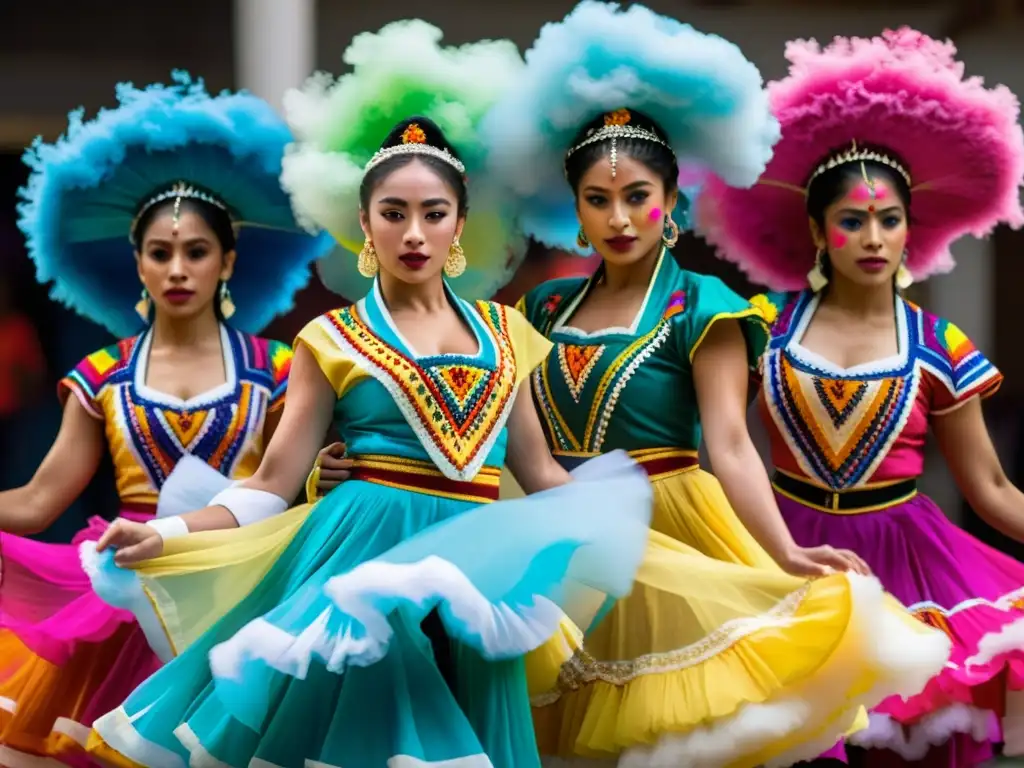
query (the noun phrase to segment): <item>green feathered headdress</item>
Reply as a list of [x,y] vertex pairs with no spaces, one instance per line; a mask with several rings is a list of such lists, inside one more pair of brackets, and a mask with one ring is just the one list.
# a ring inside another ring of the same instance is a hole
[[297,219],[311,229],[326,228],[344,247],[319,263],[321,279],[331,290],[352,300],[361,297],[371,284],[356,271],[356,255],[362,246],[358,194],[364,167],[396,124],[413,115],[427,116],[439,126],[467,168],[470,210],[461,239],[468,265],[465,273],[451,283],[463,299],[488,298],[509,280],[525,254],[525,241],[515,230],[515,203],[487,181],[488,152],[477,131],[481,118],[522,72],[524,63],[515,45],[508,40],[484,41],[456,47],[441,46],[442,30],[419,19],[390,23],[377,32],[356,35],[342,58],[353,71],[336,79],[324,72],[313,76],[302,89],[287,93],[284,101],[286,117],[296,139],[286,153],[281,181],[291,197]]

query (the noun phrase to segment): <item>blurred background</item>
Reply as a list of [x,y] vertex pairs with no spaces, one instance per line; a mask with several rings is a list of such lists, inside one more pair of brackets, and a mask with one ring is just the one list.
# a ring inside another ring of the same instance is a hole
[[[399,0],[377,3],[342,0],[177,0],[171,3],[142,3],[125,0],[4,0],[0,10],[0,489],[26,482],[51,443],[61,418],[54,393],[56,380],[86,354],[113,341],[105,331],[48,300],[47,287],[38,285],[15,223],[17,190],[27,177],[20,153],[38,134],[51,141],[64,129],[68,110],[84,105],[88,114],[113,103],[114,83],[128,79],[139,85],[168,80],[171,69],[181,68],[205,79],[210,89],[246,88],[279,107],[284,90],[298,85],[316,69],[342,74],[341,54],[353,36],[402,18],[421,17],[444,28],[448,45],[486,38],[511,38],[525,50],[544,22],[560,18],[574,6],[573,0],[521,0],[507,3],[458,0],[428,3]],[[735,41],[770,80],[784,74],[783,44],[796,36],[827,40],[836,35],[875,35],[888,26],[910,25],[930,35],[953,38],[969,73],[1024,94],[1024,0],[648,0],[649,7]],[[1008,376],[1002,391],[987,404],[987,415],[1006,468],[1016,484],[1024,483],[1024,356],[1019,355],[1021,322],[1016,310],[1024,303],[1024,234],[1002,230],[986,241],[966,240],[957,245],[958,270],[910,289],[912,299],[959,325]],[[988,541],[1020,557],[1024,552],[987,529],[964,505],[939,455],[932,456],[924,486],[954,520]],[[593,269],[594,261],[549,253],[535,246],[515,281],[498,298],[511,302],[543,278]],[[275,322],[264,335],[289,341],[308,319],[348,300],[327,292],[315,277],[291,314]],[[746,296],[757,291],[731,267],[716,260],[700,239],[683,237],[676,252],[693,270],[717,274]],[[83,500],[42,538],[65,542],[81,525],[86,508],[113,495],[109,472],[103,472]]]

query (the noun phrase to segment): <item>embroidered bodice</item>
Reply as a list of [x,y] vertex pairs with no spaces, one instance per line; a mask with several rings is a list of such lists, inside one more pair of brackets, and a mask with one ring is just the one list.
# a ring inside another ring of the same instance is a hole
[[532,390],[554,453],[599,453],[616,449],[633,450],[668,447],[696,450],[701,442],[701,427],[692,373],[693,357],[714,321],[730,318],[741,318],[752,362],[758,358],[768,335],[758,311],[716,278],[697,274],[681,269],[669,253],[662,253],[643,302],[631,326],[586,333],[571,326],[572,317],[602,272],[591,278],[573,278],[550,281],[534,289],[520,302],[524,312],[536,328],[555,343],[554,351],[531,377]]
[[387,311],[377,283],[370,294],[351,307],[331,311],[307,324],[297,339],[312,351],[338,397],[334,419],[350,454],[407,458],[433,462],[447,478],[471,481],[483,466],[502,468],[506,449],[506,424],[518,385],[551,349],[516,310],[493,302],[466,303],[449,292],[449,298],[474,334],[478,349],[475,355],[420,356],[403,337]]
[[124,340],[87,356],[59,384],[62,399],[73,393],[92,416],[104,421],[107,440],[113,460],[118,495],[124,504],[155,504],[163,482],[183,455],[192,454],[231,479],[245,479],[254,473],[264,452],[263,427],[267,414],[283,406],[292,352],[286,344],[257,337],[223,326],[220,333],[227,381],[214,389],[185,401],[158,391],[158,382],[145,383],[152,333]]
[[917,477],[923,471],[924,445],[930,417],[953,410],[972,397],[992,395],[1002,382],[1002,375],[956,326],[897,296],[895,304],[898,350],[895,356],[845,370],[805,348],[800,344],[821,298],[807,290],[795,295],[767,294],[753,299],[772,323],[772,337],[761,365],[762,386],[758,403],[771,437],[773,463],[780,470],[831,489],[844,490]]

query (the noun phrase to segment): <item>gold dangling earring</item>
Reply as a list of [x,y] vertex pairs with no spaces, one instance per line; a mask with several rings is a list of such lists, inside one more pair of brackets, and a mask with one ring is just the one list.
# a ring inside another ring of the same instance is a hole
[[677,243],[679,236],[679,228],[675,221],[672,219],[671,215],[667,215],[665,221],[663,235],[662,239],[665,247],[671,249]]
[[450,246],[448,255],[444,265],[444,272],[447,277],[452,278],[456,278],[462,275],[465,271],[467,264],[463,247],[461,245],[458,236],[456,236]]
[[912,274],[906,265],[907,255],[906,251],[904,251],[901,262],[895,275],[895,284],[897,289],[902,291],[907,289],[913,284],[914,280]]
[[135,310],[144,323],[149,323],[150,319],[151,301],[147,289],[144,287],[141,292],[141,297],[135,306]]
[[586,249],[590,247],[590,243],[584,231],[582,226],[580,226],[576,239],[577,246],[582,249]]
[[813,268],[807,274],[807,279],[811,290],[815,293],[822,291],[827,285],[829,281],[827,277],[824,273],[822,264],[825,252],[823,248],[817,251]]
[[236,310],[231,294],[226,281],[221,282],[219,294],[219,305],[222,318],[226,320],[232,317]]
[[379,261],[375,249],[371,240],[367,237],[358,257],[357,267],[360,274],[367,278],[374,278],[377,274],[379,270]]

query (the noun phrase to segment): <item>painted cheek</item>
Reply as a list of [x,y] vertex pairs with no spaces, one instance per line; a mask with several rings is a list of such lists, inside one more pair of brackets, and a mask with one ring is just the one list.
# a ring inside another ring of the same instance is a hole
[[833,228],[829,234],[829,242],[831,249],[838,250],[844,247],[848,241],[848,236],[837,228]]
[[650,223],[654,223],[662,220],[664,214],[662,210],[658,207],[655,207],[650,210],[648,218]]

